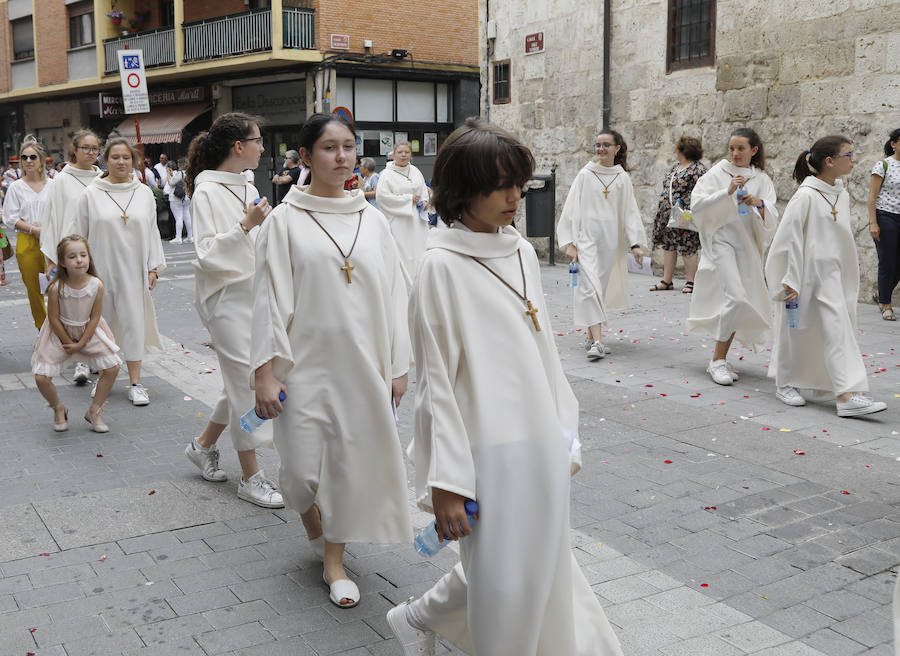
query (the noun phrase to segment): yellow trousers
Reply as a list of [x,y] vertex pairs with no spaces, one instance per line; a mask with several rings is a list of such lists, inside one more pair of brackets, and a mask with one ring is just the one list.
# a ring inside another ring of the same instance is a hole
[[16,241],[16,257],[21,275],[26,288],[31,311],[35,325],[39,330],[46,317],[46,312],[44,299],[40,292],[40,287],[38,275],[45,271],[45,259],[40,250],[39,239],[33,235],[27,233],[19,232]]

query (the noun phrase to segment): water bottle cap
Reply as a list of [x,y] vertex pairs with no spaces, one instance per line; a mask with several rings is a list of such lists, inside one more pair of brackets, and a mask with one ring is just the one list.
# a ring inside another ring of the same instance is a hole
[[282,392],[279,392],[279,401],[284,402],[286,399],[286,395],[284,391],[280,391]]
[[464,505],[465,505],[465,510],[468,515],[472,515],[477,514],[479,510],[477,501],[471,500],[467,500]]
[[254,205],[258,205],[262,200],[261,196],[260,198],[255,199],[253,202]]

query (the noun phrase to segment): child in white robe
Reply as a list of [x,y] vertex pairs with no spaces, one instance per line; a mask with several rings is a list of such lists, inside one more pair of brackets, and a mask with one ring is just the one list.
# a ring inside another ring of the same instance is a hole
[[389,161],[380,175],[375,198],[377,207],[384,213],[402,258],[407,275],[412,279],[415,275],[425,250],[425,242],[429,229],[427,221],[422,219],[419,209],[430,203],[429,191],[422,174],[416,166],[411,163],[412,152],[409,142],[400,142],[395,145],[393,161]]
[[[763,274],[764,256],[777,222],[776,193],[772,181],[764,171],[765,159],[762,141],[753,129],[739,127],[729,138],[729,160],[721,160],[697,181],[691,196],[693,219],[699,232],[702,249],[687,326],[690,333],[711,335],[716,342],[714,354],[706,369],[715,383],[728,386],[738,380],[738,374],[725,359],[735,337],[746,346],[760,352],[771,340],[771,303]],[[740,205],[750,209],[742,215]]]
[[[775,340],[768,375],[776,380],[776,397],[787,405],[802,406],[807,402],[796,388],[833,391],[837,399],[837,414],[842,417],[866,415],[886,409],[884,402],[876,402],[864,395],[868,388],[867,374],[855,336],[859,277],[856,245],[851,223],[849,195],[839,177],[851,174],[854,163],[851,142],[846,137],[835,135],[820,139],[797,159],[793,176],[801,185],[788,204],[774,237],[765,269],[775,307]],[[785,303],[794,301],[798,303],[796,326],[788,326]]]
[[574,289],[574,321],[576,326],[587,328],[588,333],[585,346],[589,360],[600,360],[611,350],[602,343],[602,329],[608,318],[606,310],[628,307],[627,253],[631,252],[639,265],[644,255],[641,245],[646,242],[646,234],[627,167],[627,143],[617,131],[606,130],[597,135],[595,145],[596,157],[579,171],[569,191],[557,228],[557,243],[564,247],[569,261],[578,261],[580,282]]
[[[286,506],[300,512],[310,540],[324,535],[324,575],[332,603],[345,609],[357,605],[361,594],[341,565],[345,542],[401,543],[412,540],[403,457],[392,408],[405,394],[410,357],[406,282],[400,257],[383,214],[367,202],[362,190],[344,191],[343,186],[356,162],[356,137],[351,125],[331,114],[314,114],[300,130],[300,157],[313,173],[310,185],[302,189],[294,185],[264,223],[256,243],[251,370],[255,372],[256,412],[262,417],[280,417],[273,422],[274,442],[281,458],[280,483]],[[279,402],[279,392],[286,393],[286,402]]]
[[[410,304],[417,377],[414,442],[409,449],[415,464],[417,501],[422,508],[433,512],[439,536],[460,542],[462,561],[422,596],[390,610],[386,618],[406,655],[434,654],[436,634],[470,654],[508,656],[622,656],[619,643],[571,551],[569,539],[569,477],[579,466],[578,403],[562,371],[542,290],[540,268],[534,249],[511,227],[522,188],[535,166],[530,152],[510,134],[473,118],[446,139],[434,167],[435,207],[450,229],[432,230]],[[477,523],[471,528],[463,506],[467,498],[479,501]],[[486,172],[484,162],[497,162]]]
[[282,495],[259,467],[256,455],[256,448],[273,448],[271,421],[251,433],[241,430],[240,417],[256,403],[249,385],[251,347],[249,329],[252,319],[255,239],[271,208],[266,198],[260,199],[257,189],[246,181],[241,172],[248,168],[256,169],[263,150],[257,118],[241,113],[226,113],[218,116],[208,131],[197,136],[191,141],[184,180],[185,198],[190,197],[196,235],[195,251],[196,308],[213,341],[223,381],[223,392],[202,434],[185,447],[185,456],[197,466],[206,481],[220,482],[228,479],[226,473],[218,467],[219,453],[216,443],[227,427],[241,465],[242,475],[237,490],[239,498],[264,508],[280,508],[284,506]]

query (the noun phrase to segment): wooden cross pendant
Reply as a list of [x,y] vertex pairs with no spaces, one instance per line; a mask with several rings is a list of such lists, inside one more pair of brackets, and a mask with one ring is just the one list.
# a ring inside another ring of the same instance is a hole
[[127,214],[123,213],[121,216],[124,225],[127,225],[127,221],[128,217]]
[[356,268],[348,263],[349,261],[345,259],[345,265],[340,269],[345,272],[347,277],[347,283],[350,284],[352,283],[351,276],[351,271]]
[[541,328],[536,315],[538,313],[538,309],[534,307],[530,301],[526,300],[526,304],[528,309],[525,312],[526,315],[529,315],[533,323],[534,327],[537,332],[541,332]]
[[831,214],[833,215],[833,220],[836,222],[838,218],[838,212],[834,206],[831,210]]
[[603,189],[604,197],[606,199],[608,199],[609,191],[608,187]]

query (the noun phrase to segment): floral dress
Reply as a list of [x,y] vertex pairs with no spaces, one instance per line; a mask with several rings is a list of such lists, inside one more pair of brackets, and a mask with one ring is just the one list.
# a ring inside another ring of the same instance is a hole
[[690,209],[691,193],[698,179],[707,172],[707,168],[700,162],[696,161],[687,166],[683,171],[677,171],[679,164],[674,165],[668,172],[664,179],[662,192],[660,196],[658,209],[654,225],[653,240],[653,246],[661,245],[666,251],[676,251],[683,256],[694,255],[700,248],[699,233],[689,230],[668,228],[667,224],[670,217],[669,184],[672,179],[672,199],[676,202],[680,201],[682,207],[686,210]]

